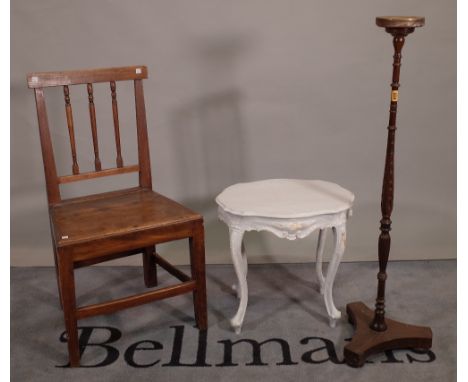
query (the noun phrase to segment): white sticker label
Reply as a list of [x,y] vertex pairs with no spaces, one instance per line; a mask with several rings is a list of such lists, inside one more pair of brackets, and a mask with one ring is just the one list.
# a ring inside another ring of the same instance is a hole
[[67,235],[63,236],[62,235],[61,239],[67,239],[70,237]]
[[38,77],[34,76],[32,77],[31,78],[31,82],[38,82]]
[[136,68],[136,74],[141,74],[142,73],[142,69],[140,68]]

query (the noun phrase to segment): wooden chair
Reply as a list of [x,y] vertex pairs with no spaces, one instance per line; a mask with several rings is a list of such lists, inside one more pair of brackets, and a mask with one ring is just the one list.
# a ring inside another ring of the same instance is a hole
[[[207,330],[207,318],[203,219],[201,215],[153,191],[152,186],[145,106],[142,80],[147,78],[147,68],[143,66],[76,71],[33,73],[27,75],[28,87],[34,89],[47,191],[53,245],[60,299],[63,309],[67,334],[70,366],[79,366],[80,354],[78,339],[77,320],[86,317],[109,313],[157,300],[193,292],[194,307],[197,326],[201,330]],[[110,301],[81,307],[76,307],[74,275],[74,269],[138,253],[143,253],[144,281],[147,287],[157,286],[157,264],[179,279],[182,283]],[[72,155],[72,175],[59,176],[57,172],[49,128],[43,87],[63,86],[67,121]],[[72,110],[69,94],[69,85],[86,84],[89,101],[89,109],[93,142],[95,171],[81,173],[77,160]],[[116,168],[103,169],[100,162],[93,90],[93,83],[106,82],[110,84],[116,147]],[[121,153],[116,87],[116,81],[134,81],[138,157],[138,165],[124,165]],[[139,187],[64,200],[60,197],[60,184],[131,172],[139,172]],[[155,244],[189,238],[191,277],[173,266],[155,252]]]

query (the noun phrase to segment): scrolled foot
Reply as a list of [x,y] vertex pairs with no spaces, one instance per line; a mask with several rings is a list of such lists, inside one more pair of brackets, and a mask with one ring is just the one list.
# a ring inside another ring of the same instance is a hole
[[332,328],[336,327],[336,322],[338,322],[341,318],[341,312],[335,308],[333,311],[333,313],[329,314],[328,319],[329,317],[329,324]]
[[341,314],[339,311],[339,314],[334,316],[335,317],[329,317],[329,325],[331,328],[335,328],[336,327],[336,323],[341,319]]
[[240,289],[237,284],[233,284],[231,287],[231,288],[235,293],[236,291],[236,295],[239,300],[241,297],[240,293]]
[[234,318],[230,320],[231,327],[232,327],[237,335],[239,335],[241,332],[242,326],[243,325],[236,320]]

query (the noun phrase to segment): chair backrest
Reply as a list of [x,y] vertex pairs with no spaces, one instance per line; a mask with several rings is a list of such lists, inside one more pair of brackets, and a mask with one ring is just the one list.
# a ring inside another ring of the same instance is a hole
[[[48,201],[50,205],[61,201],[60,184],[113,175],[135,172],[139,172],[139,185],[143,188],[152,188],[150,160],[143,88],[142,80],[148,78],[146,66],[129,66],[131,67],[108,68],[89,70],[31,73],[27,75],[28,87],[34,89],[35,95],[42,153],[46,180]],[[66,116],[70,141],[72,161],[72,175],[58,176],[56,168],[48,121],[44,92],[45,87],[63,86]],[[86,84],[89,103],[89,108],[94,154],[94,163],[95,171],[81,173],[77,159],[72,107],[69,94],[69,86],[78,84]],[[101,83],[109,81],[113,114],[116,150],[116,168],[102,169],[100,160],[93,90],[93,83]],[[124,165],[121,150],[116,85],[116,81],[127,81],[133,79],[135,96],[136,124],[138,151],[138,164],[132,165]]]

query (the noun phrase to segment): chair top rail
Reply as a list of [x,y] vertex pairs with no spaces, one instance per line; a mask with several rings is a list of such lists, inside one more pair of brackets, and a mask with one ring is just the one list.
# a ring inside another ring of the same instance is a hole
[[82,84],[103,82],[131,80],[144,79],[148,78],[147,67],[142,65],[143,66],[134,66],[85,70],[66,71],[46,72],[39,72],[29,73],[27,77],[28,88],[38,88],[58,86]]

